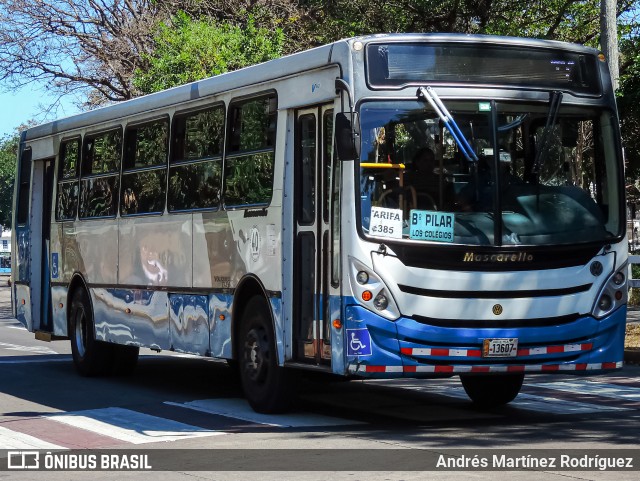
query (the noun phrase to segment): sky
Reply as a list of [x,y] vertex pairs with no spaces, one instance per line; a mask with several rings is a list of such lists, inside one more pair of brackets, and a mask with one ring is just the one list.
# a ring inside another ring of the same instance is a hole
[[16,128],[30,120],[35,120],[40,123],[68,116],[80,112],[73,104],[73,97],[62,99],[56,111],[47,114],[47,110],[56,103],[57,97],[47,94],[46,86],[33,84],[33,86],[28,86],[17,92],[10,92],[0,91],[0,140],[6,136],[14,134]]

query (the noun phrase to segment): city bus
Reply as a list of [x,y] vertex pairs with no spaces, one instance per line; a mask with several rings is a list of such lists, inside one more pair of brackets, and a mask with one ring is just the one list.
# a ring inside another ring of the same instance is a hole
[[31,128],[21,133],[15,194],[12,285],[16,318],[40,340],[70,339],[74,367],[83,376],[126,374],[136,367],[140,347],[227,360],[238,372],[246,399],[257,412],[280,412],[290,407],[298,375],[306,369],[354,379],[460,377],[464,390],[476,405],[488,407],[509,403],[519,394],[525,375],[545,373],[590,374],[622,368],[627,296],[627,249],[622,152],[615,99],[605,57],[594,49],[560,42],[478,35],[432,34],[388,34],[349,39]]
[[11,271],[11,259],[10,255],[4,255],[0,254],[0,274],[10,275]]

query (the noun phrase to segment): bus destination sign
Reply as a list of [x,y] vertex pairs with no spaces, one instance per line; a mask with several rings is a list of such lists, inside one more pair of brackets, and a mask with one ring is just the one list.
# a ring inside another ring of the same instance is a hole
[[422,240],[442,242],[453,242],[454,238],[455,213],[415,210],[411,210],[410,215],[410,238]]

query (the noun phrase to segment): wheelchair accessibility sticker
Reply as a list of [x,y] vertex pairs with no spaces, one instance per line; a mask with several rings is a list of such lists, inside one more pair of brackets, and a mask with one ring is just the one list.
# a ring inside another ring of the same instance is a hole
[[369,332],[367,329],[346,329],[347,339],[347,355],[352,356],[372,356],[371,340]]
[[59,277],[59,258],[58,253],[52,253],[51,275],[51,277],[55,279]]

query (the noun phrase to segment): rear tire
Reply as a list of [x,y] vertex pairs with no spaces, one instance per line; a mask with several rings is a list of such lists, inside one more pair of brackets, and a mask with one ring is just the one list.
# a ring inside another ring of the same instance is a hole
[[484,375],[461,375],[460,378],[466,392],[470,399],[477,405],[483,408],[488,408],[500,406],[511,402],[519,393],[523,383],[524,377],[524,373],[510,373],[508,374]]
[[261,413],[279,413],[288,410],[291,406],[295,397],[295,392],[293,388],[293,375],[290,369],[286,369],[278,365],[274,336],[269,307],[264,298],[259,296],[254,296],[249,301],[245,308],[240,325],[237,347],[241,383],[248,402],[255,411]]
[[75,367],[79,374],[83,376],[94,376],[107,374],[112,366],[113,358],[113,346],[96,340],[93,315],[87,292],[83,289],[77,289],[73,294],[71,305],[70,319],[69,326],[72,355]]

